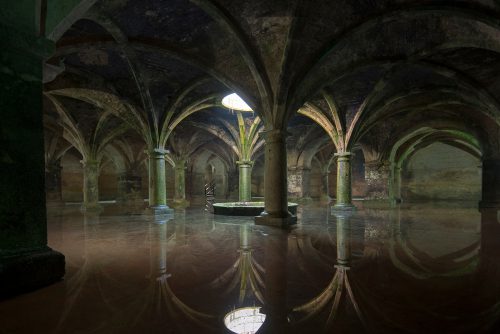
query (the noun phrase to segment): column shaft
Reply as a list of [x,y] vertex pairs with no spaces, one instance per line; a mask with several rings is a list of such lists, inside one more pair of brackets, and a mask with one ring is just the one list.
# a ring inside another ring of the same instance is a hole
[[500,159],[484,159],[482,162],[482,198],[480,204],[480,208],[500,208]]
[[327,169],[326,170],[322,170],[321,180],[321,193],[320,198],[321,202],[326,202],[326,203],[330,202],[331,199],[329,195],[329,175],[330,171],[331,170]]
[[44,174],[45,164],[44,153],[42,97],[42,59],[49,57],[54,50],[54,44],[46,39],[35,36],[19,27],[15,28],[0,23],[0,37],[2,44],[0,55],[2,62],[0,69],[0,80],[2,87],[0,91],[0,229],[0,298],[5,295],[25,291],[57,281],[64,275],[65,267],[63,255],[50,249],[47,245],[47,230]]
[[251,201],[251,184],[252,162],[250,161],[238,161],[239,173],[239,202],[247,202]]
[[286,132],[282,130],[271,130],[263,133],[265,141],[265,173],[264,177],[265,181],[265,210],[260,216],[256,217],[256,224],[280,226],[287,226],[296,222],[296,217],[292,216],[288,211],[287,186],[287,175],[286,142]]
[[352,203],[352,197],[351,174],[351,158],[352,154],[348,152],[336,154],[337,158],[337,184],[336,203],[333,209],[340,210],[350,210],[355,209]]
[[83,201],[82,210],[95,210],[100,208],[99,201],[99,189],[98,185],[99,171],[99,162],[94,160],[88,160],[82,161],[83,167],[84,176],[83,189]]
[[170,213],[171,211],[166,202],[166,192],[165,157],[166,151],[161,149],[156,149],[149,152],[149,205],[154,214],[163,214]]
[[62,169],[59,161],[51,163],[46,169],[45,176],[45,185],[46,197],[47,205],[58,205],[63,204],[62,197],[62,190],[61,171]]
[[186,177],[185,172],[186,168],[186,164],[185,160],[178,160],[174,169],[175,184],[174,199],[174,204],[176,208],[183,208],[188,207],[189,203],[186,199]]

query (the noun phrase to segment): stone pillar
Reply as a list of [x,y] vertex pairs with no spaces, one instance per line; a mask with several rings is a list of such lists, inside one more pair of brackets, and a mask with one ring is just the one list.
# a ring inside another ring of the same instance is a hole
[[389,199],[389,188],[390,168],[390,164],[386,162],[374,161],[370,162],[365,162],[365,178],[367,189],[365,198],[369,200],[385,200]]
[[165,157],[166,151],[161,149],[155,149],[149,152],[149,207],[151,212],[155,215],[162,215],[171,213],[173,211],[167,206],[166,197],[166,187],[165,164]]
[[480,208],[500,208],[500,159],[483,159],[482,164],[482,198],[479,204]]
[[61,172],[62,168],[59,160],[54,162],[49,163],[45,170],[45,187],[47,206],[56,206],[63,205],[62,196],[62,189]]
[[286,131],[280,130],[270,130],[262,133],[265,140],[265,195],[264,193],[265,205],[264,212],[255,218],[255,223],[261,225],[268,225],[272,226],[285,227],[296,223],[296,217],[291,214],[288,210],[287,189],[287,177],[286,138]]
[[32,33],[0,23],[0,37],[2,44],[0,51],[1,64],[0,69],[0,80],[2,87],[0,91],[0,264],[0,297],[13,294],[49,284],[58,280],[65,274],[65,257],[47,246],[47,230],[44,173],[45,169],[42,110],[42,61],[53,53],[55,49],[54,43]]
[[186,200],[186,177],[185,173],[186,169],[186,160],[177,160],[174,168],[175,178],[175,185],[174,198],[173,200],[175,208],[185,208],[189,205],[189,201]]
[[86,160],[82,161],[83,167],[83,174],[84,178],[83,183],[83,198],[82,211],[93,211],[103,209],[99,204],[99,190],[98,186],[99,170],[99,162],[94,160]]
[[396,164],[392,164],[391,167],[391,176],[389,182],[389,192],[390,200],[392,204],[400,203],[402,201],[401,196],[401,174],[402,168]]
[[331,199],[329,195],[329,175],[330,171],[328,167],[324,168],[322,168],[321,175],[321,192],[320,199],[321,203],[328,203],[332,200]]
[[119,196],[118,201],[127,204],[142,204],[143,200],[141,191],[142,189],[142,177],[134,172],[126,172],[118,177],[118,188]]
[[335,210],[355,210],[355,207],[352,203],[352,197],[351,174],[351,160],[352,154],[349,152],[342,153],[336,153],[335,155],[337,158],[337,182],[336,203],[333,208]]
[[238,161],[239,177],[239,202],[249,202],[252,200],[251,191],[251,178],[253,161]]

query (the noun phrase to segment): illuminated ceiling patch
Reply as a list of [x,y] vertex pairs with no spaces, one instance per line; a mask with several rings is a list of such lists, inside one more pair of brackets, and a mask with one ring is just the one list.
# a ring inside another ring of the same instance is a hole
[[244,100],[235,93],[223,97],[222,101],[222,105],[229,109],[239,111],[244,111],[246,112],[253,111]]

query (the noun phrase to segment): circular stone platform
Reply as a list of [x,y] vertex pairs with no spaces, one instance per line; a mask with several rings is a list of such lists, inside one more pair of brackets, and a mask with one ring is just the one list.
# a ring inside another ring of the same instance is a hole
[[[213,203],[214,214],[220,215],[239,216],[257,216],[261,214],[264,210],[264,202],[229,202],[225,203]],[[297,208],[298,204],[288,202],[288,210],[295,216],[297,212]]]

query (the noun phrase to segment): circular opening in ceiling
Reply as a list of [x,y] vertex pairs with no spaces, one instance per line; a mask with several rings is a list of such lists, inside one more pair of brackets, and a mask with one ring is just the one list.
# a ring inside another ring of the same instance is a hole
[[226,327],[234,333],[239,334],[253,334],[257,332],[264,322],[266,316],[260,313],[260,307],[247,307],[243,308],[236,309],[228,313],[224,318],[224,323]]
[[222,101],[222,105],[227,108],[232,110],[248,112],[253,111],[244,100],[235,93],[223,97]]

